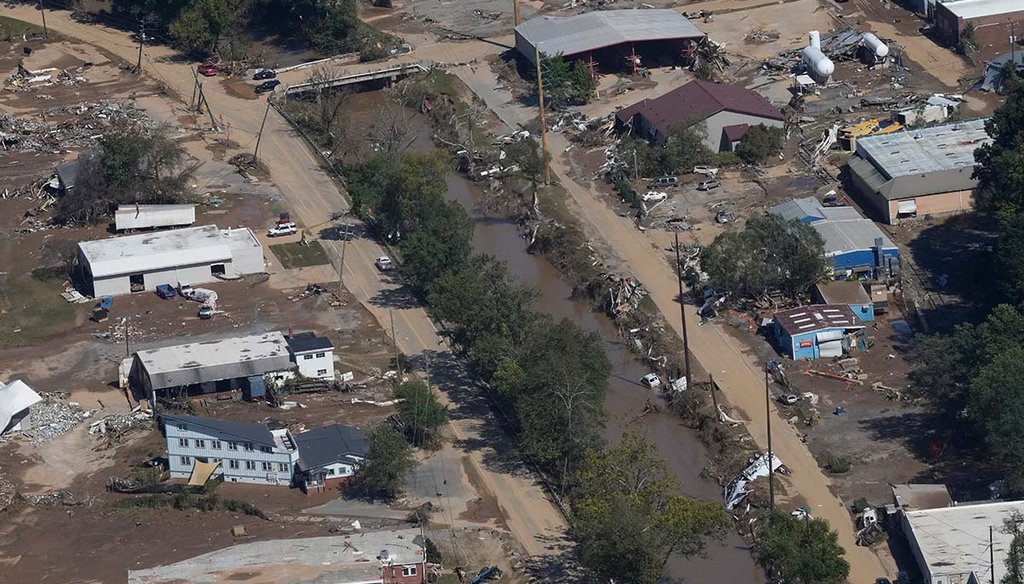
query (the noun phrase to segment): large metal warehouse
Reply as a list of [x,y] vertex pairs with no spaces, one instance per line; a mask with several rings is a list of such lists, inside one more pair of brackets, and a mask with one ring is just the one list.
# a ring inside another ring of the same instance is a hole
[[903,218],[954,213],[970,210],[973,205],[973,194],[978,182],[973,176],[975,165],[974,150],[991,141],[985,128],[986,118],[860,138],[857,141],[856,153],[848,161],[849,176],[855,191],[865,206],[874,210],[883,222],[896,225]]
[[154,290],[160,284],[181,285],[196,285],[265,271],[262,245],[249,228],[220,230],[215,224],[153,233],[120,237],[79,243],[79,267],[87,292],[96,297]]
[[1019,36],[1024,28],[1024,3],[1019,0],[940,0],[933,5],[933,14],[936,27],[942,37],[952,46],[957,46],[968,24],[974,26],[974,36],[981,50],[994,46],[1001,52],[1005,49],[1010,50],[1009,39],[1015,27]]
[[[640,10],[618,10],[596,11],[568,17],[541,16],[528,20],[515,28],[517,50],[530,64],[535,64],[536,51],[547,57],[559,55],[566,57],[594,56],[603,65],[619,69],[625,64],[621,59],[635,50],[643,58],[674,61],[682,60],[695,42],[707,36],[677,11],[666,9],[644,9]],[[615,62],[613,53],[620,57],[619,62]]]

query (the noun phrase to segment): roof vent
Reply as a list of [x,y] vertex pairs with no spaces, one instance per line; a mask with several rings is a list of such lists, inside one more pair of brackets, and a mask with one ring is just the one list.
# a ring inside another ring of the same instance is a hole
[[389,550],[385,549],[380,551],[379,559],[382,561],[388,561],[390,558]]

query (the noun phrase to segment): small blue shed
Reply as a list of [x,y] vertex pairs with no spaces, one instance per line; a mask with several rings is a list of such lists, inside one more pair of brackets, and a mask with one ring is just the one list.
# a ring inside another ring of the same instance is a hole
[[855,315],[863,322],[872,322],[874,318],[874,304],[864,287],[859,281],[853,280],[821,282],[815,285],[814,300],[822,304],[844,305],[849,306]]
[[800,307],[776,313],[773,322],[773,334],[778,350],[796,360],[838,357],[849,352],[866,348],[865,326],[847,305],[825,305]]

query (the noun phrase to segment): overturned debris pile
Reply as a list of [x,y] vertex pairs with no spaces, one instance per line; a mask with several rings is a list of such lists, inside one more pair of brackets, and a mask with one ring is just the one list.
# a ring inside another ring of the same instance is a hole
[[58,107],[43,111],[41,118],[59,120],[53,124],[36,120],[17,117],[5,112],[0,112],[0,146],[4,150],[63,153],[73,150],[81,150],[94,146],[107,128],[115,124],[125,124],[140,128],[150,128],[153,124],[144,111],[128,100],[106,100]]
[[91,411],[83,409],[78,403],[69,401],[67,393],[40,393],[43,400],[30,409],[32,429],[25,433],[33,444],[38,445],[72,430],[78,424],[92,415]]
[[609,283],[608,294],[604,309],[610,317],[616,317],[637,308],[648,294],[647,290],[636,280],[630,277],[620,277],[612,275],[608,276]]

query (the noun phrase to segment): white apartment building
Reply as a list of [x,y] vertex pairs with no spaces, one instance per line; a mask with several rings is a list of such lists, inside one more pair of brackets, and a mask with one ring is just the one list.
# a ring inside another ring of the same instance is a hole
[[272,429],[267,424],[232,421],[185,415],[163,415],[171,478],[188,479],[196,462],[221,463],[212,476],[223,476],[225,482],[237,482],[273,485],[291,485],[300,453],[288,429]]

